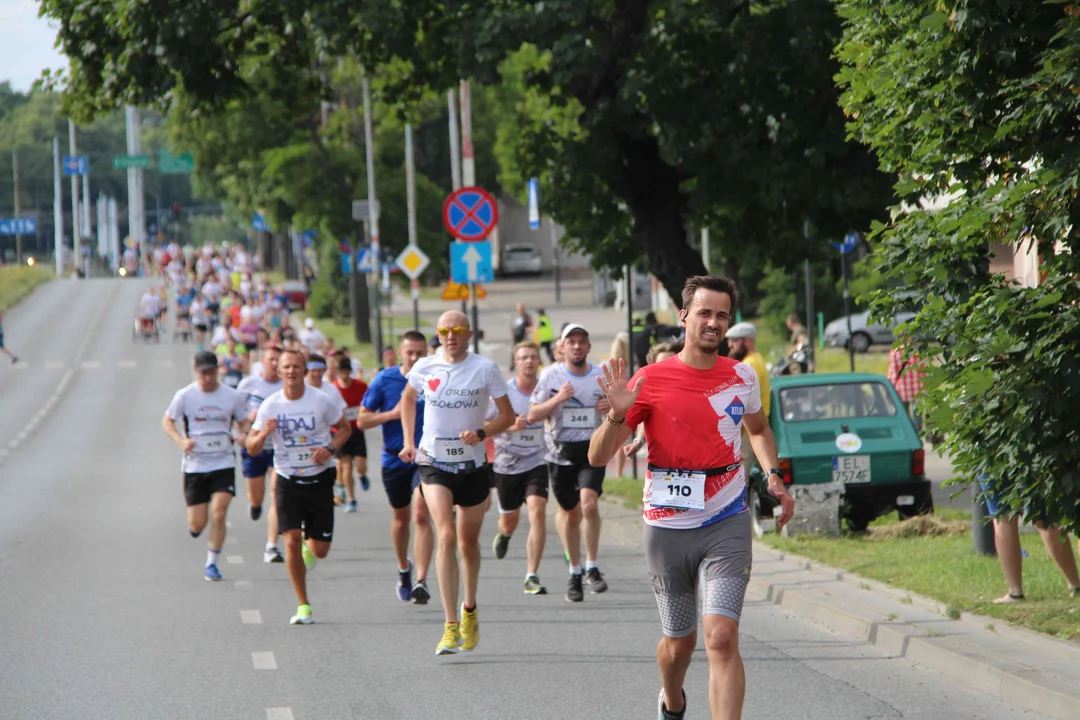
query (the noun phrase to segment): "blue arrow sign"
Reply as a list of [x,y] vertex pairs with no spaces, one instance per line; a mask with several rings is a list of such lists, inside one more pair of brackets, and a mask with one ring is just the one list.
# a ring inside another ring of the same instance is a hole
[[5,218],[0,220],[0,236],[27,235],[35,235],[37,231],[35,218]]
[[89,165],[88,156],[64,156],[62,160],[62,171],[65,176],[82,176],[88,174]]
[[535,230],[539,229],[540,225],[539,200],[539,187],[537,178],[531,178],[528,183],[528,216],[530,229]]
[[854,250],[857,244],[859,237],[858,233],[851,232],[844,236],[844,239],[842,243],[830,243],[834,248],[841,252],[841,254],[846,254]]
[[456,242],[451,244],[451,277],[454,282],[462,284],[483,283],[493,282],[494,278],[492,263],[492,244],[486,241],[481,242]]
[[252,219],[252,228],[256,231],[270,231],[270,228],[262,213],[263,212],[256,212]]

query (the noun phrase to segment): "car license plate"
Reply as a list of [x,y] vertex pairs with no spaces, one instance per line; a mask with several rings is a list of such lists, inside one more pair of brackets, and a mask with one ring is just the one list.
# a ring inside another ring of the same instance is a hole
[[867,483],[871,482],[870,461],[870,455],[848,455],[833,458],[833,482],[846,484],[853,483]]

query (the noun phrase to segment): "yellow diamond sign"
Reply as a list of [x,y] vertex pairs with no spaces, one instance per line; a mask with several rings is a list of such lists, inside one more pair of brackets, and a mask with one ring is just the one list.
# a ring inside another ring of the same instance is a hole
[[405,274],[411,279],[416,280],[430,263],[430,259],[415,244],[409,244],[396,259],[395,262],[400,269]]

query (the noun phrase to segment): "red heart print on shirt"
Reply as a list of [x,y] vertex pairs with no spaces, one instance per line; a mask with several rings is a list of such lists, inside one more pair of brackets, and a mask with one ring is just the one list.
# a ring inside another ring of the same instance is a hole
[[442,381],[438,378],[432,378],[427,381],[428,386],[432,392],[436,392]]

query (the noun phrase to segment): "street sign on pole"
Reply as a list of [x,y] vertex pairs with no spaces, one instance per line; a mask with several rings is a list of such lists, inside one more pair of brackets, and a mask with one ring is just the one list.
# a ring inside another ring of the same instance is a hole
[[260,231],[265,232],[270,231],[270,228],[262,212],[263,211],[258,211],[253,215],[252,222],[252,228],[256,231]]
[[479,187],[464,187],[448,196],[443,206],[443,217],[444,225],[450,234],[457,239],[466,242],[474,242],[485,240],[498,224],[498,206],[494,196]]
[[[469,299],[469,286],[464,284],[457,283],[452,280],[448,280],[441,294],[441,299],[445,301],[463,301]],[[486,299],[486,293],[482,285],[476,285],[477,295],[478,299]]]
[[36,225],[36,218],[8,218],[0,219],[0,236],[32,235],[36,235],[37,230]]
[[397,257],[395,262],[402,272],[412,280],[416,280],[430,263],[430,259],[417,246],[410,244]]
[[167,150],[159,150],[158,167],[159,172],[165,174],[184,174],[193,172],[195,168],[195,162],[191,153],[185,153],[175,156]]
[[451,277],[454,282],[469,284],[494,282],[494,275],[492,265],[492,245],[489,241],[482,242],[456,243],[451,244]]
[[89,165],[88,156],[81,155],[79,156],[72,156],[63,156],[62,165],[64,176],[79,176],[86,175],[89,170]]
[[859,237],[858,233],[851,232],[844,236],[844,239],[842,243],[829,243],[843,255],[850,253],[856,247]]
[[538,178],[531,178],[528,183],[528,217],[530,229],[535,230],[539,229],[540,225],[539,198]]
[[849,278],[847,254],[854,250],[858,241],[858,234],[854,232],[849,232],[842,243],[831,243],[841,254],[842,278],[844,309],[847,323],[848,337],[847,345],[849,356],[850,371],[855,372],[854,346],[852,332],[850,305]]
[[[369,219],[370,211],[368,200],[354,200],[352,203],[352,217],[354,221],[366,221]],[[379,202],[376,200],[374,204],[375,214],[378,215],[380,209]]]
[[114,169],[139,169],[146,170],[151,168],[152,164],[150,155],[118,155],[113,157],[112,161]]

